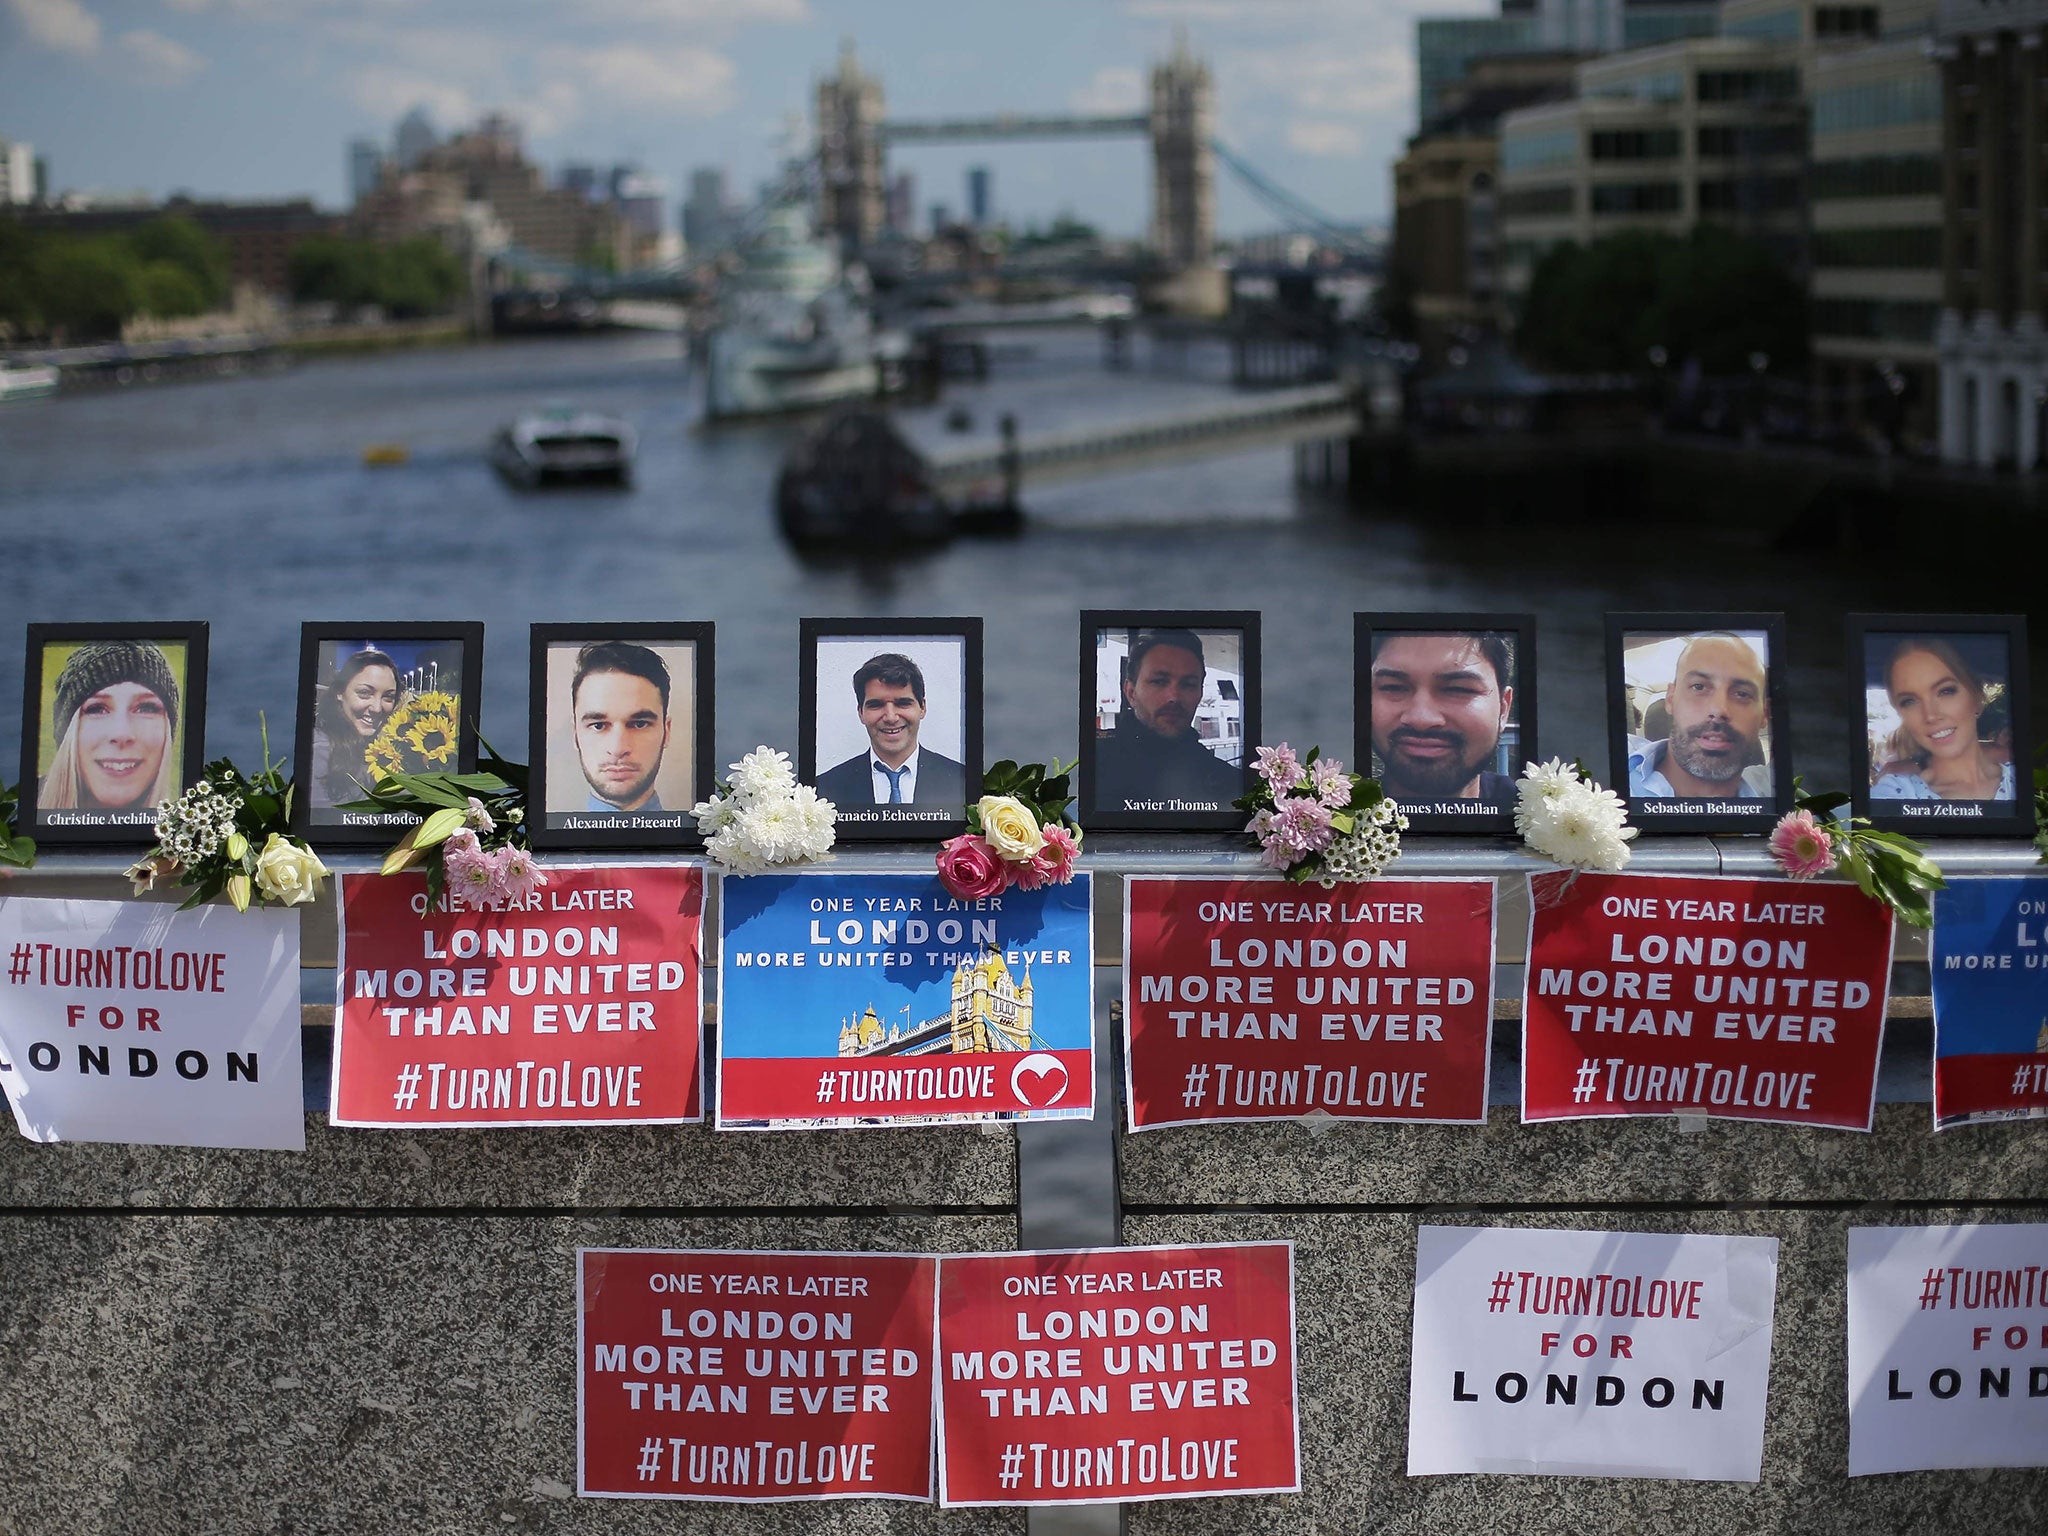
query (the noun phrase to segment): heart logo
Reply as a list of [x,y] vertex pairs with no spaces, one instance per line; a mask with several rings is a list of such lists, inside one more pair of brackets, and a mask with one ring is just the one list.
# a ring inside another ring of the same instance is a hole
[[1018,1062],[1011,1075],[1010,1086],[1014,1098],[1026,1107],[1047,1107],[1060,1101],[1069,1086],[1069,1075],[1065,1066],[1056,1055],[1041,1052],[1031,1054]]

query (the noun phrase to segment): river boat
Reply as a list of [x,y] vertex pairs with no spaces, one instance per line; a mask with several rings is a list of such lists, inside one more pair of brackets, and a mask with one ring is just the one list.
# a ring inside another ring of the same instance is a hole
[[869,284],[862,268],[842,264],[834,244],[813,236],[807,211],[793,203],[772,209],[720,288],[721,319],[705,339],[706,419],[712,421],[782,414],[878,396],[898,384],[910,349],[906,336],[876,327],[869,310]]
[[515,484],[526,486],[589,483],[629,485],[638,441],[634,429],[622,419],[598,412],[558,409],[522,415],[498,431],[491,444],[490,459],[499,472]]
[[0,401],[31,398],[53,394],[58,390],[60,377],[59,370],[54,366],[22,363],[0,360]]

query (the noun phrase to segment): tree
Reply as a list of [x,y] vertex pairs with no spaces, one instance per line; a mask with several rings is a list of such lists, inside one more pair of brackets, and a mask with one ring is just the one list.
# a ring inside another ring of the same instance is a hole
[[1747,372],[1753,354],[1766,355],[1774,367],[1793,369],[1804,363],[1807,343],[1806,300],[1800,284],[1766,245],[1717,225],[1700,225],[1683,237],[1632,229],[1596,240],[1591,246],[1560,245],[1545,253],[1533,271],[1516,335],[1519,348],[1533,360],[1560,373],[1644,372],[1652,348],[1661,348],[1673,367],[1695,360],[1708,375]]
[[[225,304],[231,295],[230,269],[224,245],[191,219],[179,216],[165,216],[150,221],[127,233],[126,243],[142,265],[167,264],[186,273],[199,297],[198,307],[175,312],[196,313]],[[172,312],[151,308],[151,313],[161,315]]]

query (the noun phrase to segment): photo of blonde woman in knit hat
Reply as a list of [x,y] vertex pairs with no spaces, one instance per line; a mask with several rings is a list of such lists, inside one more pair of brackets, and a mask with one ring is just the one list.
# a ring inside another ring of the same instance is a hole
[[147,636],[76,628],[61,632],[31,626],[25,741],[34,743],[34,825],[41,831],[105,833],[128,838],[153,827],[156,806],[181,794],[188,780],[186,743],[196,701],[192,681],[196,658],[191,637],[168,631]]

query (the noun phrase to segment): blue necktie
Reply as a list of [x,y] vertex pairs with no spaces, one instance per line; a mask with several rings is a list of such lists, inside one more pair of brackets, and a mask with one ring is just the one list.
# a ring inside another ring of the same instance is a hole
[[876,770],[889,778],[890,784],[887,804],[903,804],[902,779],[909,771],[909,763],[898,769],[893,769],[876,759],[873,764]]

